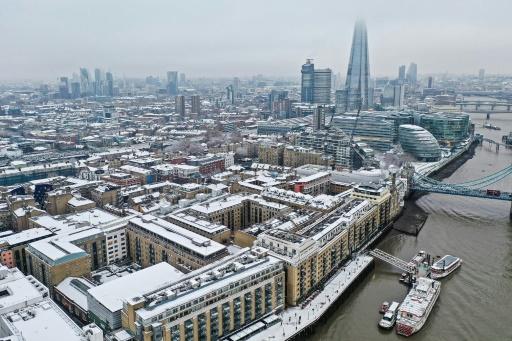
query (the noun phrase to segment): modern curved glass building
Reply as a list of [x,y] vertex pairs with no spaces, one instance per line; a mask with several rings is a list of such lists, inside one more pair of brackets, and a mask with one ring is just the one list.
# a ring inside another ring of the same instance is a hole
[[409,124],[399,125],[399,140],[403,150],[408,153],[409,153],[417,159],[421,161],[438,161],[441,157],[441,150],[439,144],[434,136],[430,132],[419,126]]
[[420,115],[418,125],[432,133],[441,144],[446,145],[451,145],[455,143],[460,142],[468,138],[470,129],[470,122],[469,115],[465,113],[453,113],[440,112],[436,113],[428,113]]

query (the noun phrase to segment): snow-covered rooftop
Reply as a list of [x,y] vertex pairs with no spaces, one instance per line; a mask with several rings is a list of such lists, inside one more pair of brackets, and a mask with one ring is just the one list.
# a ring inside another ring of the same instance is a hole
[[87,253],[78,247],[68,241],[59,240],[51,237],[49,238],[30,243],[28,247],[30,251],[35,253],[47,262],[51,264],[58,264],[73,260],[78,258],[87,256]]
[[82,197],[73,197],[68,201],[68,205],[75,207],[87,206],[93,204],[94,204],[94,202],[86,198]]
[[14,246],[19,244],[23,244],[29,241],[40,238],[48,237],[54,234],[52,232],[44,228],[34,228],[26,230],[0,238],[9,245]]
[[213,255],[227,248],[223,245],[191,231],[156,217],[148,214],[140,217],[135,217],[130,220],[130,223],[136,225],[137,227],[157,235],[164,239],[180,245],[182,247],[200,255],[206,257]]
[[86,294],[88,289],[94,287],[94,284],[82,278],[72,277],[67,277],[60,283],[56,287],[57,290],[64,295],[69,299],[80,307],[85,311],[88,311],[87,297]]
[[39,226],[44,227],[58,234],[68,233],[79,227],[90,226],[98,226],[109,223],[119,218],[119,217],[98,208],[97,208],[75,213],[56,216],[51,216],[47,215],[30,218]]
[[[194,299],[205,296],[210,293],[225,287],[229,287],[229,283],[234,283],[260,273],[265,270],[278,265],[281,261],[275,257],[267,255],[266,250],[261,248],[255,248],[249,251],[247,249],[233,256],[229,256],[209,266],[201,268],[190,273],[182,278],[154,291],[147,290],[144,296],[147,300],[145,307],[137,310],[136,315],[146,323],[154,317],[169,311],[170,308],[175,308]],[[133,301],[138,301],[134,295]]]
[[81,329],[52,301],[49,298],[37,303],[22,309],[16,313],[12,312],[1,316],[1,324],[6,327],[1,328],[0,337],[14,335],[23,337],[19,340],[28,341],[55,340],[78,341],[83,341],[85,336]]
[[198,218],[194,216],[188,215],[182,212],[174,214],[170,214],[165,217],[172,221],[176,221],[180,222],[185,225],[190,226],[209,234],[214,234],[222,232],[228,229],[226,226],[214,223]]
[[0,299],[0,339],[5,340],[15,340],[32,341],[51,340],[82,341],[84,336],[80,328],[54,303],[48,297],[48,289],[32,276],[25,276],[16,268],[8,269],[4,266],[0,266],[0,286],[4,292]]
[[88,290],[88,294],[97,301],[112,312],[121,310],[123,306],[123,301],[129,298],[140,295],[145,291],[155,289],[167,283],[171,283],[181,278],[183,273],[166,262],[162,262],[155,265],[122,277],[116,279],[95,287]]

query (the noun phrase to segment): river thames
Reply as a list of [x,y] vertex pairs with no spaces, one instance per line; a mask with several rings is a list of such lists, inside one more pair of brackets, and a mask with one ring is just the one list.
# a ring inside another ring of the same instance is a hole
[[[475,198],[451,196],[439,194],[427,194],[416,200],[416,204],[428,215],[425,225],[417,237],[391,231],[376,247],[408,261],[420,249],[434,255],[451,254],[462,258],[464,263],[455,273],[442,281],[441,295],[427,322],[421,331],[409,338],[413,340],[512,340],[512,300],[510,296],[512,289],[512,225],[509,219],[510,202]],[[376,325],[381,317],[377,310],[383,301],[401,301],[407,293],[406,287],[398,283],[401,271],[377,260],[375,268],[358,286],[351,296],[322,324],[308,340],[404,340],[393,331],[381,331]],[[503,148],[497,153],[494,148],[485,143],[475,148],[475,155],[442,181],[455,183],[484,177],[512,164],[512,150]],[[512,130],[512,114],[497,114],[491,117],[491,123],[500,127],[502,131],[488,130],[482,127],[486,117],[482,114],[471,114],[477,132],[500,142],[501,137]],[[512,177],[491,186],[501,190],[512,191]]]

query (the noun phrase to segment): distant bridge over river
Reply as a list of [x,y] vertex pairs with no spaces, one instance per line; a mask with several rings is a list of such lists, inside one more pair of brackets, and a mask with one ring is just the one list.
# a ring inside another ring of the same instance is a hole
[[488,113],[512,113],[512,101],[494,101],[472,100],[464,100],[455,102],[455,107],[461,111],[468,112],[482,113],[480,112]]

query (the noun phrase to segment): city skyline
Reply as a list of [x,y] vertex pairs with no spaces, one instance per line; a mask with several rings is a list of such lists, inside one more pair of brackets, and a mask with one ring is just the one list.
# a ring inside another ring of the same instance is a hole
[[[434,1],[443,6],[443,11],[432,4],[410,4],[404,1],[381,4],[376,1],[366,1],[360,4],[339,4],[329,1],[321,1],[317,8],[322,9],[323,19],[310,24],[292,25],[296,21],[306,23],[311,10],[297,2],[282,2],[273,5],[271,11],[260,4],[240,4],[230,1],[221,1],[210,4],[200,3],[202,11],[195,11],[199,3],[173,4],[155,2],[150,6],[135,3],[130,6],[120,6],[120,2],[76,4],[70,5],[63,1],[53,1],[52,6],[31,1],[20,1],[4,4],[0,19],[0,29],[8,31],[9,35],[3,35],[4,54],[0,58],[0,80],[54,80],[61,75],[68,75],[83,65],[100,67],[128,77],[143,77],[147,75],[164,75],[167,70],[181,70],[191,77],[247,77],[258,73],[280,77],[296,76],[296,67],[307,58],[313,58],[320,64],[343,74],[348,62],[353,24],[359,16],[364,18],[371,33],[369,53],[373,76],[393,76],[400,64],[418,63],[418,74],[442,73],[446,72],[455,73],[477,74],[480,68],[485,68],[489,74],[512,72],[506,61],[512,46],[504,43],[508,27],[504,16],[512,7],[510,3],[498,0],[485,3],[473,0],[465,2],[465,6]],[[82,17],[85,24],[76,24],[77,16]]]

